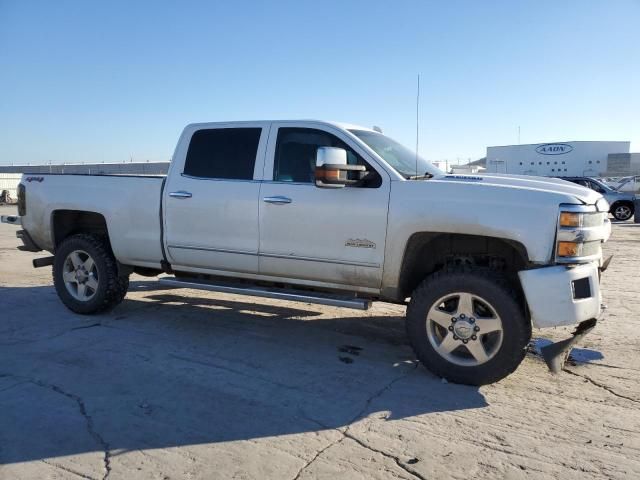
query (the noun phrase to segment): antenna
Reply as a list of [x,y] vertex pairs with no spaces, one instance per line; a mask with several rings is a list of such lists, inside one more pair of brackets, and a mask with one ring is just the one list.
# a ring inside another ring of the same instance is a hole
[[420,73],[417,76],[417,84],[416,107],[416,140],[415,163],[415,172],[416,178],[418,175],[418,160],[419,138],[419,111],[420,89]]

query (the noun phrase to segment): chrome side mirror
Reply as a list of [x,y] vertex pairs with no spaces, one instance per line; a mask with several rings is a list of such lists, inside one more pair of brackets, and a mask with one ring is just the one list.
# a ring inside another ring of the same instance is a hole
[[366,168],[362,165],[349,165],[347,162],[347,153],[345,149],[336,147],[324,147],[318,147],[316,155],[315,182],[317,187],[326,188],[341,188],[347,185],[354,185],[361,180],[348,179],[348,172],[366,172]]

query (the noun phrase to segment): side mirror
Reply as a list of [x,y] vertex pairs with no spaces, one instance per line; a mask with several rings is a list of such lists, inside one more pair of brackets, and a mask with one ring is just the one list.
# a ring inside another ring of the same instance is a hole
[[317,187],[326,188],[341,188],[347,185],[353,185],[358,183],[361,179],[349,179],[348,172],[366,172],[366,168],[362,165],[349,165],[347,162],[347,153],[345,149],[334,147],[318,147],[316,155],[315,182]]

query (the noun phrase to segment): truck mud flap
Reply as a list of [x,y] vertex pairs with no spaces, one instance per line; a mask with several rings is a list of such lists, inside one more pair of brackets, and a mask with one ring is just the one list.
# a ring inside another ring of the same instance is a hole
[[551,372],[555,373],[559,373],[562,369],[567,358],[574,344],[580,340],[596,326],[597,319],[593,318],[580,323],[570,338],[545,346],[540,349],[541,354]]

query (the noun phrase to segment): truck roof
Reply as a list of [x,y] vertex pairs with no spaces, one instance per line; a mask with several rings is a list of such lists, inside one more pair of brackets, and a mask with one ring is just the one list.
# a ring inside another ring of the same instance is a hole
[[201,122],[192,123],[186,126],[189,127],[211,127],[221,125],[241,125],[249,123],[292,122],[304,125],[305,124],[313,125],[318,123],[337,127],[343,129],[353,129],[369,131],[374,131],[373,128],[365,127],[359,125],[342,122],[307,119],[294,119],[284,120],[258,120],[236,121]]

